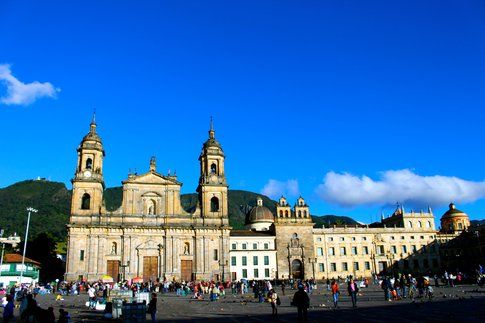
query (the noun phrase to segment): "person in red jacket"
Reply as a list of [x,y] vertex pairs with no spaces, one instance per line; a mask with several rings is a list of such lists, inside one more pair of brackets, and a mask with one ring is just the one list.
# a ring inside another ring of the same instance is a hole
[[338,301],[340,292],[339,291],[339,287],[336,281],[333,279],[331,283],[331,288],[333,299],[334,304],[334,308],[337,308],[338,306]]

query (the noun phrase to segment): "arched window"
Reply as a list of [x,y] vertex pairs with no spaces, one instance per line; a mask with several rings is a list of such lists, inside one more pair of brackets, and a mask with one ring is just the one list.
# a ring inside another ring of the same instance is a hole
[[86,161],[86,169],[92,169],[92,163],[93,163],[91,158],[88,158]]
[[427,221],[427,228],[431,228],[431,222],[429,221]]
[[298,217],[302,218],[301,217],[302,213],[301,214],[301,210],[299,210],[298,213]]
[[461,230],[463,229],[463,224],[462,223],[458,223],[458,229]]
[[281,218],[282,216],[283,218],[283,210],[280,210],[279,214]]
[[288,210],[285,210],[285,216],[288,217],[289,217],[289,213]]
[[413,227],[412,222],[413,221],[408,221],[408,224],[411,229]]
[[150,215],[154,215],[156,212],[156,202],[152,199],[151,199],[147,201],[147,214]]
[[422,223],[420,220],[418,223],[419,228],[422,228]]
[[212,174],[216,174],[217,172],[217,167],[215,163],[212,163],[210,168],[211,170],[211,172]]
[[218,212],[219,210],[219,199],[215,196],[211,198],[211,204],[210,206],[211,212]]
[[85,210],[89,210],[90,208],[90,195],[88,193],[84,193],[81,200],[81,209]]
[[189,242],[185,242],[184,247],[184,255],[189,255],[190,253],[190,246]]
[[305,209],[304,214],[305,219],[307,216],[307,211]]

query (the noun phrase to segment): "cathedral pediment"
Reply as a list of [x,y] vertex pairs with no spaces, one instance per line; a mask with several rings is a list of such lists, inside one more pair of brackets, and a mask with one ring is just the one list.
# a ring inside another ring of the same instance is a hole
[[182,185],[179,181],[176,180],[176,176],[165,176],[160,174],[156,172],[151,171],[141,175],[130,175],[128,179],[123,182],[123,184],[141,184],[162,185]]

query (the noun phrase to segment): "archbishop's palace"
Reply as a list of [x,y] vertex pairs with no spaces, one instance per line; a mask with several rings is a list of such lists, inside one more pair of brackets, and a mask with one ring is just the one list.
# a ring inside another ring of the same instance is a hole
[[372,225],[314,227],[309,207],[301,196],[292,207],[284,197],[279,198],[274,215],[259,198],[247,215],[246,230],[232,230],[229,224],[228,203],[228,186],[224,166],[225,156],[221,145],[216,139],[212,124],[199,157],[200,169],[197,207],[189,213],[182,208],[180,197],[182,184],[175,175],[164,175],[157,171],[155,158],[151,159],[147,173],[139,175],[131,174],[123,182],[122,206],[114,212],[107,211],[103,201],[104,182],[103,175],[104,148],[93,117],[89,132],[82,140],[77,150],[78,156],[74,179],[70,221],[68,227],[68,247],[66,280],[82,279],[92,281],[108,275],[117,280],[141,277],[146,281],[159,279],[192,280],[217,280],[311,278],[318,279],[352,275],[359,277],[380,273],[392,268],[407,272],[424,273],[437,271],[441,266],[439,244],[454,238],[471,224],[468,216],[451,205],[441,219],[441,232],[436,231],[433,211],[408,213],[400,206],[393,214]]

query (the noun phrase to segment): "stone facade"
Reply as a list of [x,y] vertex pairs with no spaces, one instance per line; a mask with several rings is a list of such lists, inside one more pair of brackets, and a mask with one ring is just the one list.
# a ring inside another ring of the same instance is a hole
[[142,277],[146,280],[167,279],[185,280],[198,279],[225,279],[221,265],[227,262],[230,228],[228,223],[227,186],[224,171],[224,154],[220,144],[215,140],[215,132],[212,126],[209,132],[209,138],[204,144],[200,157],[201,171],[198,189],[199,201],[194,212],[188,213],[180,205],[180,190],[182,185],[175,176],[161,174],[157,172],[155,158],[151,159],[148,173],[140,175],[130,174],[123,183],[123,199],[121,207],[116,211],[108,212],[103,204],[103,159],[105,155],[101,140],[96,131],[96,123],[93,117],[89,132],[83,139],[78,149],[78,163],[73,181],[73,192],[70,221],[68,227],[68,247],[66,280],[85,279],[89,281],[100,279],[104,275],[111,275],[115,280]]
[[[435,272],[440,269],[440,245],[452,239],[469,226],[468,216],[451,205],[449,210],[442,218],[443,233],[436,231],[433,211],[407,213],[399,206],[394,213],[380,222],[368,226],[364,225],[314,228],[309,207],[301,196],[291,207],[283,196],[276,205],[276,215],[262,205],[261,198],[248,215],[247,230],[230,231],[228,208],[228,188],[224,166],[225,156],[211,123],[208,140],[204,143],[199,157],[200,169],[197,207],[190,213],[181,208],[181,184],[175,175],[163,175],[157,171],[155,157],[150,160],[148,172],[140,175],[131,174],[123,182],[122,205],[117,211],[107,211],[103,203],[104,180],[103,171],[104,148],[93,117],[89,131],[77,149],[78,158],[74,179],[70,221],[68,227],[67,280],[83,279],[91,281],[110,275],[116,280],[141,277],[145,280],[170,279],[183,280],[216,280],[243,279],[333,278],[349,276],[364,277],[391,270],[422,273]],[[247,262],[243,266],[243,256]]]

